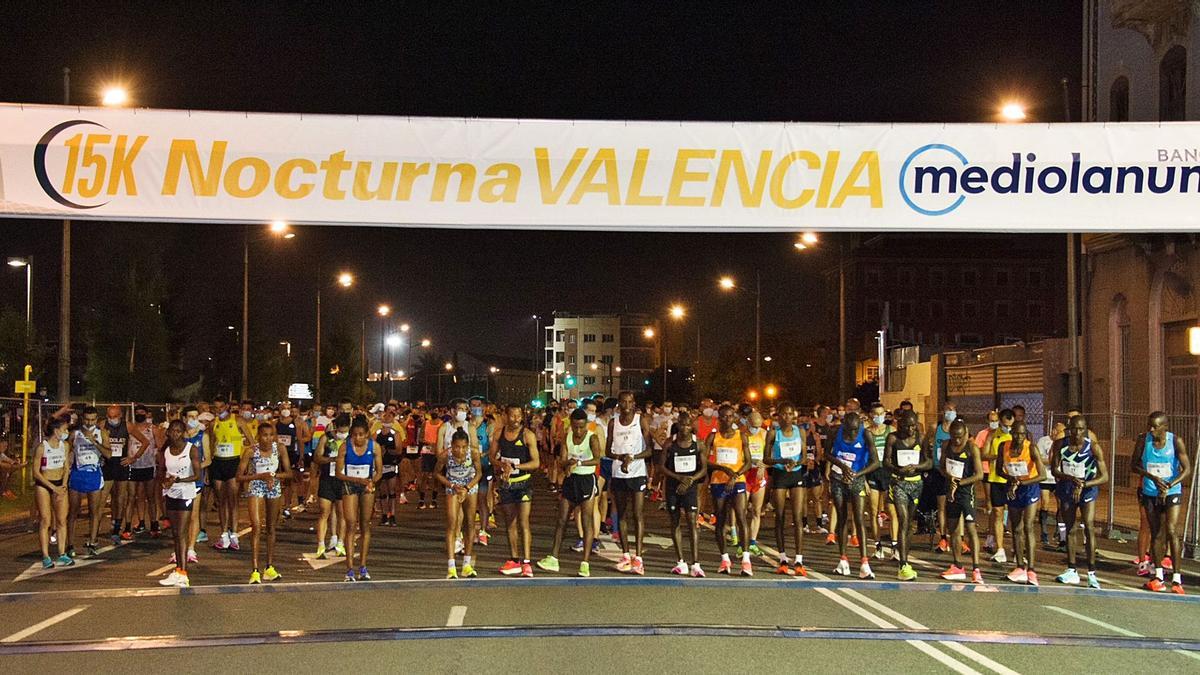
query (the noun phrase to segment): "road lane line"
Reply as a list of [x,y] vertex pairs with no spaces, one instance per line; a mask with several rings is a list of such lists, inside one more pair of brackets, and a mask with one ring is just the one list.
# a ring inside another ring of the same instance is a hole
[[462,627],[467,609],[467,606],[457,606],[457,605],[450,608],[449,616],[446,623],[446,627]]
[[176,567],[176,563],[169,563],[146,574],[147,577],[159,576]]
[[[971,667],[939,651],[925,642],[914,640],[907,640],[906,643],[953,670],[964,675],[983,675]],[[824,588],[817,588],[818,592],[841,606],[880,628],[895,630],[896,626],[869,612],[832,591]]]
[[[1126,637],[1141,638],[1145,636],[1082,614],[1056,606],[1047,605],[1043,605],[1044,608],[1097,626]],[[1200,654],[1184,650],[1171,650],[1176,653],[1196,660],[1200,660]]]
[[87,609],[90,605],[81,605],[62,612],[49,618],[10,635],[0,640],[0,643],[14,643],[33,635],[49,627],[67,619]]

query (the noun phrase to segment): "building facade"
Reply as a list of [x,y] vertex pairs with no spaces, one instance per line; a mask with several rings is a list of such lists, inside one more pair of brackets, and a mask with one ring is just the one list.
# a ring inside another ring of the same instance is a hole
[[649,377],[659,366],[659,327],[649,316],[637,314],[559,312],[553,313],[553,323],[545,328],[544,390],[553,398],[577,398],[599,394],[611,396],[624,389],[642,391]]

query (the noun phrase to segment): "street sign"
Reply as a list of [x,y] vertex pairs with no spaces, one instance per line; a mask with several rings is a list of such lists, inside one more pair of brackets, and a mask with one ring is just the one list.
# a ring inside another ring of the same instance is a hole
[[313,398],[313,396],[310,385],[303,383],[295,383],[290,386],[288,392],[288,398],[295,400],[308,400]]
[[22,380],[14,382],[14,390],[16,394],[32,394],[36,393],[36,381],[30,380]]

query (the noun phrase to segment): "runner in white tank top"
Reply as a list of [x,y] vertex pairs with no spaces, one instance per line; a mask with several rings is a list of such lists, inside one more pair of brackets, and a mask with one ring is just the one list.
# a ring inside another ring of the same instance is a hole
[[[645,574],[642,558],[644,531],[643,503],[647,482],[646,459],[652,455],[652,442],[647,420],[636,412],[634,394],[625,390],[618,395],[618,413],[609,423],[608,427],[606,455],[613,460],[611,488],[622,535],[620,539],[623,554],[616,566],[617,571]],[[631,560],[629,541],[630,530],[626,514],[631,498],[633,505],[633,517],[635,522],[636,546]]]

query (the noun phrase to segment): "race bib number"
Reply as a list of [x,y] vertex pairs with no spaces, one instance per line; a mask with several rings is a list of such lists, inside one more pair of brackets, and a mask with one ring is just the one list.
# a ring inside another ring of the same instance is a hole
[[331,462],[329,465],[328,473],[330,477],[336,477],[336,462]]
[[345,467],[345,472],[347,476],[357,478],[365,478],[369,477],[371,466],[367,464],[347,464]]
[[284,447],[290,448],[292,444],[293,440],[292,436],[286,435],[279,435],[277,438],[277,443]]
[[920,460],[920,451],[914,448],[912,449],[896,449],[896,459],[897,465],[901,467],[914,466],[918,464]]
[[433,446],[429,445],[423,445],[420,449],[420,454],[434,454]]
[[220,458],[231,458],[237,456],[237,451],[233,443],[225,442],[227,443],[218,443],[216,451],[216,456]]
[[115,458],[119,458],[123,457],[124,447],[124,443],[110,443],[110,451],[111,457]]
[[1146,464],[1146,471],[1152,476],[1162,479],[1168,479],[1172,477],[1173,471],[1172,464],[1164,462],[1155,462]]
[[951,477],[960,479],[963,478],[965,463],[959,460],[947,459],[946,462],[946,468]]
[[1061,472],[1074,478],[1079,478],[1081,479],[1086,477],[1087,467],[1083,464],[1064,461],[1061,464]]
[[674,457],[674,471],[677,473],[695,473],[697,463],[696,456],[692,455],[688,455],[686,456],[678,456]]
[[65,455],[56,455],[52,456],[48,455],[43,455],[41,463],[43,469],[52,470],[60,469],[64,466],[65,460]]
[[1005,469],[1009,476],[1017,478],[1024,478],[1030,475],[1029,474],[1028,465],[1024,462],[1007,462],[1005,465]]
[[850,452],[841,452],[836,456],[843,462],[849,465],[853,465],[858,455]]
[[78,459],[78,465],[82,467],[91,466],[98,466],[100,462],[100,455],[95,449],[90,447],[88,448],[80,448],[77,453]]
[[278,465],[276,459],[272,457],[260,457],[255,459],[255,467],[256,473],[275,473]]
[[755,439],[751,439],[749,442],[749,447],[751,458],[755,462],[763,460],[764,443]]
[[719,447],[717,450],[717,463],[723,465],[733,465],[737,463],[740,453],[739,449],[735,448]]
[[783,441],[779,443],[780,456],[782,459],[789,460],[793,460],[799,456],[801,452],[801,444],[799,440],[792,440],[790,441]]
[[417,446],[407,446],[405,450],[405,455],[418,455],[420,451]]
[[397,465],[386,465],[386,464],[382,466],[383,473],[397,473]]

